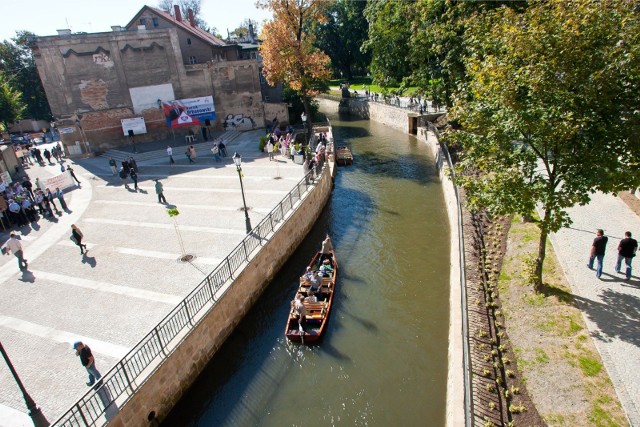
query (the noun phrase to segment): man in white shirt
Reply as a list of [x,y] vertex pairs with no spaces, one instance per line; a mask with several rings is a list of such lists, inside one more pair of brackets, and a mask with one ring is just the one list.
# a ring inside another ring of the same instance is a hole
[[169,158],[170,165],[174,164],[175,162],[172,155],[172,149],[168,144],[166,151]]
[[23,250],[20,242],[17,238],[15,233],[12,232],[10,235],[10,239],[8,240],[3,248],[3,253],[7,253],[7,250],[11,251],[18,260],[19,268],[21,270],[28,268],[27,260],[23,258]]

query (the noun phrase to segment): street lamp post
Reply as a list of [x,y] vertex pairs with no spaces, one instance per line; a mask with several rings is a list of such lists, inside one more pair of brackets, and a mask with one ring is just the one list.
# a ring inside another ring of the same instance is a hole
[[232,157],[237,169],[239,176],[241,188],[243,202],[245,217],[246,227],[246,231],[248,235],[252,229],[249,216],[244,193],[242,177],[241,161],[241,157],[236,151]]
[[23,395],[30,416],[35,427],[48,427],[50,424],[44,415],[34,401],[30,396],[23,385],[8,356],[1,342],[0,343],[0,351]]

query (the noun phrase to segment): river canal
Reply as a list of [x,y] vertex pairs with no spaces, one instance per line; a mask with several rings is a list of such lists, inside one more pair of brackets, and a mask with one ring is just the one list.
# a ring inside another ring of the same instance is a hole
[[[164,422],[163,426],[301,426],[442,426],[445,422],[449,277],[449,233],[444,200],[433,162],[424,143],[415,138],[375,122],[331,117],[336,144],[350,146],[355,158],[354,166],[339,167],[330,201],[310,234],[275,278],[256,305],[212,360],[193,386]],[[304,346],[288,343],[283,334],[290,301],[294,297],[298,279],[326,233],[331,234],[340,270],[328,331],[318,346]]]

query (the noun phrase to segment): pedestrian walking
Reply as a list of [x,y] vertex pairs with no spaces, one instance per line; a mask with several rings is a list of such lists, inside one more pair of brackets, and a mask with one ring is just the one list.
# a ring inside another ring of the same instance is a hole
[[69,240],[71,240],[80,248],[81,254],[85,254],[88,250],[86,245],[82,243],[83,235],[83,234],[79,228],[74,224],[71,225],[72,233]]
[[115,160],[111,157],[109,161],[109,165],[111,169],[113,177],[114,176],[117,174],[117,164]]
[[188,159],[190,164],[191,163],[195,163],[194,162],[191,157],[191,152],[188,146],[187,149],[185,151],[185,155]]
[[138,172],[138,168],[136,160],[132,157],[129,157],[128,163],[129,163],[131,169],[133,169],[137,174]]
[[9,251],[14,254],[18,261],[18,265],[20,270],[26,269],[28,266],[27,260],[23,256],[23,249],[20,242],[17,238],[16,234],[12,232],[9,239],[2,248],[2,253],[7,255]]
[[97,380],[98,382],[102,376],[97,369],[95,365],[95,360],[93,355],[89,346],[85,345],[80,341],[73,343],[73,348],[76,352],[76,355],[80,357],[81,364],[87,370],[89,381],[85,384],[88,386],[93,386]]
[[[47,199],[49,202],[50,206],[52,206],[56,213],[56,214],[60,214],[60,212],[54,202],[54,196],[50,189],[48,188],[46,188],[45,193],[45,195]],[[50,209],[49,209],[50,211],[52,210]]]
[[49,165],[50,164],[54,164],[51,161],[51,152],[47,149],[45,149],[43,153],[43,154],[46,159]]
[[167,145],[167,147],[166,151],[169,158],[169,162],[170,166],[174,164],[175,163],[172,153],[173,155],[173,152],[171,146]]
[[602,229],[597,229],[596,233],[597,235],[592,244],[590,256],[588,266],[589,269],[593,269],[594,260],[598,259],[597,260],[596,275],[597,278],[601,278],[603,267],[603,261],[608,240],[604,233]]
[[212,148],[211,151],[214,157],[214,161],[217,162],[221,161],[221,159],[219,153],[219,147],[216,141],[215,143],[215,140]]
[[76,176],[73,169],[72,169],[70,165],[67,165],[67,166],[66,170],[69,172],[73,179],[77,182],[78,186],[80,186],[80,182]]
[[64,194],[57,186],[54,196],[57,197],[61,206],[61,209],[67,211],[68,209],[66,203],[64,199]]
[[271,140],[269,139],[266,146],[268,155],[269,155],[269,160],[272,161],[273,159],[274,146]]
[[220,139],[218,142],[218,146],[221,157],[227,157],[226,146],[223,139]]
[[136,172],[134,168],[131,168],[130,171],[130,176],[134,184],[134,187],[135,191],[138,191],[138,177]]
[[128,189],[128,184],[127,182],[128,174],[124,166],[120,168],[119,175],[123,184],[124,184],[125,188]]
[[163,193],[163,185],[157,178],[155,181],[155,190],[158,197],[158,203],[168,204],[167,203],[166,199]]
[[630,236],[632,236],[631,231],[625,231],[625,238],[621,240],[618,246],[618,258],[616,263],[615,268],[616,273],[620,273],[622,260],[624,259],[626,265],[626,269],[625,273],[626,277],[626,280],[630,280],[632,271],[631,263],[634,256],[635,257],[638,247],[638,242]]
[[195,162],[197,158],[197,155],[196,150],[192,144],[189,148],[190,154],[190,158]]

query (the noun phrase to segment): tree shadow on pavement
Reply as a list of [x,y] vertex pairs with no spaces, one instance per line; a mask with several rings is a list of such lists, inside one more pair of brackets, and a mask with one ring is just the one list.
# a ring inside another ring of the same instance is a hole
[[563,302],[574,304],[600,329],[591,333],[593,337],[604,342],[611,342],[616,338],[640,348],[640,298],[636,296],[610,289],[603,289],[600,295],[601,301],[596,301],[579,296],[555,287],[545,284],[542,291],[545,296],[553,295]]

